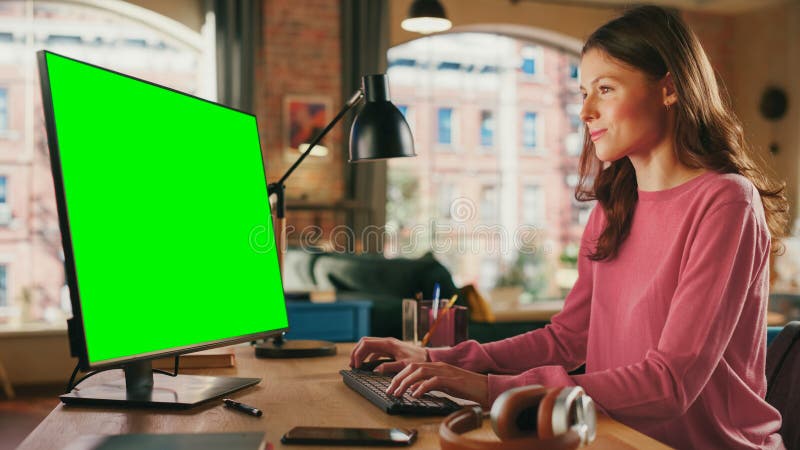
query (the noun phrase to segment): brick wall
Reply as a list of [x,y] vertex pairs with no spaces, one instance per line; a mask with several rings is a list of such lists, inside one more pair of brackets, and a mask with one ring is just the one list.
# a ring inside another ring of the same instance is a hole
[[[338,0],[263,0],[262,46],[259,50],[256,74],[257,98],[256,107],[268,180],[277,181],[297,158],[300,153],[293,153],[284,148],[284,104],[286,95],[324,96],[331,101],[330,120],[342,106],[341,89],[340,5]],[[324,142],[330,151],[328,157],[308,157],[286,181],[286,195],[289,202],[298,200],[329,205],[344,197],[344,165],[346,148],[342,141],[344,133],[341,124],[330,131]],[[310,224],[329,229],[342,222],[342,214],[288,211],[287,222],[299,230]]]

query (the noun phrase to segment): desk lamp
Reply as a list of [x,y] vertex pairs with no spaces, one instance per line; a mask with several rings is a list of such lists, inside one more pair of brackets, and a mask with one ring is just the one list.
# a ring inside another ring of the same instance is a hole
[[[302,154],[278,181],[268,185],[268,196],[276,195],[276,213],[279,223],[280,236],[276,240],[278,247],[279,264],[283,270],[285,226],[285,181],[311,152],[321,140],[340,120],[348,111],[365,99],[365,104],[357,114],[352,124],[349,143],[349,162],[373,161],[399,157],[411,157],[415,156],[412,134],[404,116],[390,100],[388,82],[385,74],[366,75],[362,79],[362,87],[353,94],[334,118],[311,142]],[[319,356],[334,355],[336,350],[334,343],[322,341],[284,340],[282,335],[272,340],[256,345],[256,356],[276,358]]]

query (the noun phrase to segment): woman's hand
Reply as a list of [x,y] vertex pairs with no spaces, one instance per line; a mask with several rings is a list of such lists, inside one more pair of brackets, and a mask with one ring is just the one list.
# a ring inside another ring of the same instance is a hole
[[354,368],[359,368],[363,362],[372,361],[381,357],[390,357],[394,359],[394,362],[383,363],[376,368],[375,372],[387,374],[390,373],[397,373],[409,363],[416,362],[425,362],[427,359],[427,353],[425,349],[413,344],[401,341],[395,338],[387,338],[363,337],[354,348],[350,356],[350,366]]
[[393,379],[386,392],[389,395],[400,397],[407,391],[414,397],[418,398],[428,391],[435,390],[460,398],[475,401],[485,408],[490,406],[488,398],[488,376],[463,369],[441,362],[411,362],[406,365]]

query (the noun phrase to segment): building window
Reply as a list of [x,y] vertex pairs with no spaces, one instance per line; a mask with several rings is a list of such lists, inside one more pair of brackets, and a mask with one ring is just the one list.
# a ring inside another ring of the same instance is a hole
[[579,67],[577,63],[573,62],[569,64],[569,75],[570,79],[575,80],[579,79],[578,78],[578,73]]
[[448,145],[452,144],[452,118],[453,112],[452,108],[438,108],[438,143]]
[[480,126],[480,140],[481,146],[486,147],[493,147],[494,129],[494,121],[493,112],[488,110],[481,111]]
[[397,59],[393,59],[389,61],[389,68],[398,67],[414,67],[416,64],[416,60],[409,58],[399,58]]
[[481,187],[480,200],[480,217],[485,222],[497,222],[499,214],[498,207],[499,203],[497,186],[493,185],[485,185]]
[[522,49],[522,62],[521,69],[524,74],[529,75],[536,75],[538,70],[536,57],[538,52],[535,47],[527,46]]
[[455,195],[455,188],[453,183],[445,182],[441,182],[439,185],[437,195],[437,209],[441,218],[451,218],[451,208]]
[[4,205],[7,204],[7,177],[5,176],[0,176],[0,205]]
[[522,132],[523,134],[523,147],[527,150],[532,150],[536,148],[538,144],[537,128],[538,122],[538,115],[534,112],[525,112],[523,120]]
[[7,278],[7,265],[0,265],[0,307],[4,306],[8,306],[8,301]]
[[0,88],[0,132],[8,130],[8,116],[9,118],[8,109],[8,92],[7,88]]
[[566,111],[570,126],[571,132],[566,135],[565,140],[566,151],[569,156],[579,156],[582,151],[584,136],[584,125],[580,117],[580,113],[581,105],[567,105]]
[[545,201],[544,192],[541,186],[537,185],[525,185],[523,189],[522,200],[522,222],[529,225],[544,225],[546,222],[545,211]]
[[446,70],[457,71],[461,69],[461,64],[456,62],[442,61],[437,66],[437,70],[448,71]]

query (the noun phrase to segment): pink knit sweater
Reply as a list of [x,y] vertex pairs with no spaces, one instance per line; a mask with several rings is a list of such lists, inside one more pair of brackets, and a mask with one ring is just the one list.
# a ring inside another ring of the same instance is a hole
[[[430,359],[489,374],[490,401],[506,390],[519,385],[582,386],[608,415],[672,447],[701,449],[722,448],[784,448],[778,431],[782,422],[779,413],[766,402],[765,339],[769,270],[770,238],[758,192],[745,177],[708,172],[674,188],[655,192],[640,191],[630,234],[612,261],[592,262],[587,257],[606,220],[601,208],[594,209],[584,232],[578,266],[579,278],[565,301],[564,309],[547,327],[486,345],[470,340],[450,349],[430,349]],[[567,372],[586,362],[586,374],[570,376]]]

